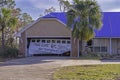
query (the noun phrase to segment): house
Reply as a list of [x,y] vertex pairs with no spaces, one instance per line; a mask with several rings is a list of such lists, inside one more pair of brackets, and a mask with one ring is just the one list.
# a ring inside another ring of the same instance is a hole
[[[26,56],[28,56],[36,54],[56,54],[60,55],[66,52],[70,52],[70,56],[73,57],[78,57],[79,55],[79,40],[72,38],[71,33],[71,29],[67,27],[66,22],[67,24],[67,21],[66,14],[62,12],[53,12],[38,19],[32,23],[23,28],[17,35],[20,39],[20,54]],[[116,54],[120,54],[120,12],[103,12],[103,26],[101,30],[99,31],[95,31],[96,34],[94,39],[90,40],[86,45],[87,46],[89,46],[93,52],[101,53]]]

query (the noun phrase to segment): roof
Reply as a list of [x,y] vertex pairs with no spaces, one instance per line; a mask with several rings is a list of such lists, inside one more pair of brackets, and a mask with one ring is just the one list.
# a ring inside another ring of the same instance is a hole
[[[120,12],[103,12],[103,18],[102,23],[103,21],[103,25],[101,29],[102,30],[96,31],[95,30],[96,36],[94,37],[99,38],[110,38],[108,37],[116,38],[120,37]],[[45,16],[42,17],[45,18],[53,18],[53,17],[58,19],[62,22],[66,24],[67,24],[67,20],[66,13],[62,12],[53,12]]]
[[101,30],[99,31],[94,32],[96,33],[96,37],[109,37],[118,38],[119,37],[120,39],[120,12],[104,12],[103,15],[103,25]]
[[67,24],[67,20],[66,13],[64,12],[53,12],[49,14],[42,17],[43,18],[56,18],[61,21],[65,24]]
[[[120,38],[120,12],[103,12],[103,20],[102,18],[103,25],[101,29],[102,30],[96,31],[95,30],[96,36],[94,37],[99,38],[111,38],[109,37],[116,38]],[[53,18],[61,22],[62,23],[67,25],[67,17],[65,12],[53,12],[40,18],[31,24],[28,25],[20,31],[18,35],[19,35],[20,38],[20,34],[33,25],[41,20],[41,18],[50,18],[48,19]]]

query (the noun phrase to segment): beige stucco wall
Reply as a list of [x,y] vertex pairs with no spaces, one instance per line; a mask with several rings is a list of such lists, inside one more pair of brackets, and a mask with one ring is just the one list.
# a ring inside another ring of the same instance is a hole
[[58,37],[70,37],[71,36],[71,32],[70,29],[69,29],[63,24],[55,19],[42,19],[37,23],[33,25],[33,26],[26,30],[26,36],[29,37],[34,37],[32,36],[37,37],[55,37],[53,36]]

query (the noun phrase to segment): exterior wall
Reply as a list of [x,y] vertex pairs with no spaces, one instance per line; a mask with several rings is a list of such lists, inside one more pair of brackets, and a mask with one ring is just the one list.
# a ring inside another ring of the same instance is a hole
[[55,19],[41,19],[40,21],[32,26],[28,29],[27,28],[26,33],[27,37],[70,37],[71,36],[71,32],[66,26]]
[[117,46],[118,48],[117,43],[117,39],[112,39],[112,53],[115,54],[117,53]]
[[110,39],[105,38],[107,39],[100,38],[97,38],[93,39],[93,47],[104,47],[102,46],[107,47],[107,53],[109,53],[109,47],[110,49],[109,45],[110,47],[109,40]]
[[118,50],[118,54],[120,54],[120,37],[117,41],[117,45],[118,47],[117,52]]
[[[101,46],[107,47],[107,53],[110,53],[110,43],[110,39],[108,38],[95,38],[93,41],[93,46],[96,47],[96,46],[99,47],[103,47]],[[111,53],[114,54],[120,54],[120,39],[118,38],[112,38],[111,41],[112,39],[111,43],[112,41],[111,46],[111,50],[112,52]]]
[[116,54],[120,54],[120,39],[112,39],[112,53],[114,54],[118,53]]
[[20,55],[21,55],[25,56],[26,46],[26,38],[25,33],[24,31],[21,35],[20,42],[19,46],[20,44]]

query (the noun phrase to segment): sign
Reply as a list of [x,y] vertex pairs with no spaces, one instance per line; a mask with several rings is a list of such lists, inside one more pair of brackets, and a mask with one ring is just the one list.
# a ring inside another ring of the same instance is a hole
[[29,53],[30,54],[51,54],[49,53],[54,54],[61,54],[67,52],[71,50],[71,44],[67,44],[66,42],[66,44],[60,43],[48,43],[34,42],[30,42]]

